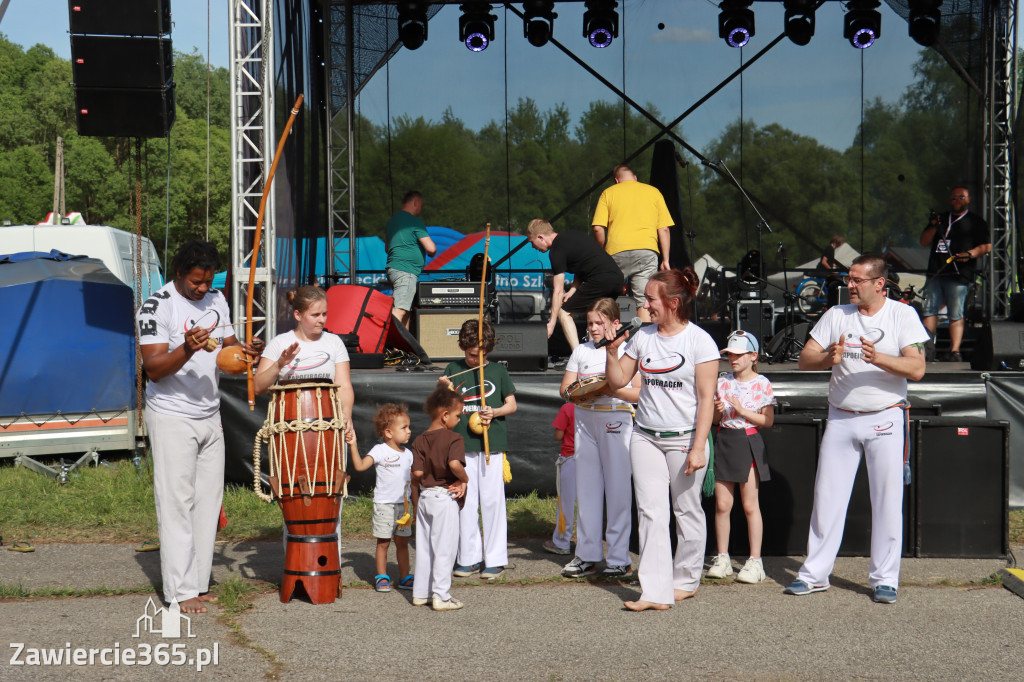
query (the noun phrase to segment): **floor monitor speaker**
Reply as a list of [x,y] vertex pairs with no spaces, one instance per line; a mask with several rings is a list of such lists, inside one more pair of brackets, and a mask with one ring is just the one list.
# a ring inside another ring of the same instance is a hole
[[994,322],[983,327],[976,343],[971,359],[971,369],[978,371],[1018,370],[1024,370],[1024,323],[1016,322]]

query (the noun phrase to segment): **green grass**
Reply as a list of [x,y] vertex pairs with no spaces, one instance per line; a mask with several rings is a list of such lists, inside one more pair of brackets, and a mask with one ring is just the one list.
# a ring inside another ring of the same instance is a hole
[[1024,544],[1024,508],[1018,509],[1010,510],[1009,515],[1009,538],[1011,543],[1018,544]]
[[[76,471],[67,484],[61,485],[55,480],[10,464],[0,466],[0,533],[8,545],[18,541],[37,543],[74,543],[85,542],[138,543],[157,540],[152,478],[149,468],[136,469],[128,459],[105,466],[83,468]],[[225,488],[224,507],[229,524],[217,535],[221,539],[236,541],[275,540],[280,538],[283,519],[278,505],[265,503],[254,494],[252,487],[232,486]],[[556,500],[531,495],[507,500],[510,537],[542,536],[550,533],[555,521]],[[345,533],[352,536],[369,536],[372,528],[372,497],[354,495],[344,502],[341,524]]]

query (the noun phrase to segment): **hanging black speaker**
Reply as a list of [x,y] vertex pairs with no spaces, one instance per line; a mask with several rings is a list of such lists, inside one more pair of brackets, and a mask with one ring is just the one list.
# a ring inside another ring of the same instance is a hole
[[70,33],[78,34],[156,36],[171,33],[170,0],[68,0]]
[[77,87],[153,88],[163,88],[173,77],[172,40],[152,37],[138,38],[115,36],[93,36],[71,35],[72,70],[74,82]]
[[79,134],[85,136],[130,137],[166,137],[175,118],[174,83],[169,83],[163,88],[75,88],[77,129]]

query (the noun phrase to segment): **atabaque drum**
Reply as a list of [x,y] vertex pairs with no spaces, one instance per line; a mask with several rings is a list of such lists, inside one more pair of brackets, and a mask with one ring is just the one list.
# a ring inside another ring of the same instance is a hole
[[312,383],[306,380],[295,380],[270,387],[271,397],[265,428],[271,431],[269,448],[271,493],[281,507],[286,527],[286,550],[284,571],[280,589],[280,600],[287,603],[300,582],[313,604],[330,603],[342,594],[339,546],[339,516],[345,480],[344,418],[335,385],[328,383]]

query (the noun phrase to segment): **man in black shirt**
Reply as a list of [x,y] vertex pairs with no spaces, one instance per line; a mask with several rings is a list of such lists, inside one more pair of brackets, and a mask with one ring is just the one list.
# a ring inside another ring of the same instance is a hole
[[923,324],[933,337],[937,327],[937,315],[944,303],[947,308],[951,344],[950,361],[961,361],[960,346],[964,330],[963,312],[967,291],[977,269],[977,259],[991,251],[991,240],[986,222],[978,215],[969,211],[970,195],[966,187],[954,185],[949,198],[951,210],[932,219],[921,234],[920,245],[930,247],[927,284],[924,289]]
[[[623,276],[615,262],[589,235],[579,232],[556,233],[548,221],[537,218],[528,224],[527,237],[533,247],[540,252],[548,252],[554,277],[550,319],[547,324],[547,335],[550,339],[557,321],[561,325],[572,350],[579,344],[572,313],[585,313],[593,302],[600,298],[608,297],[614,299],[621,295],[623,290]],[[565,290],[565,272],[571,273],[574,277],[569,289]]]

